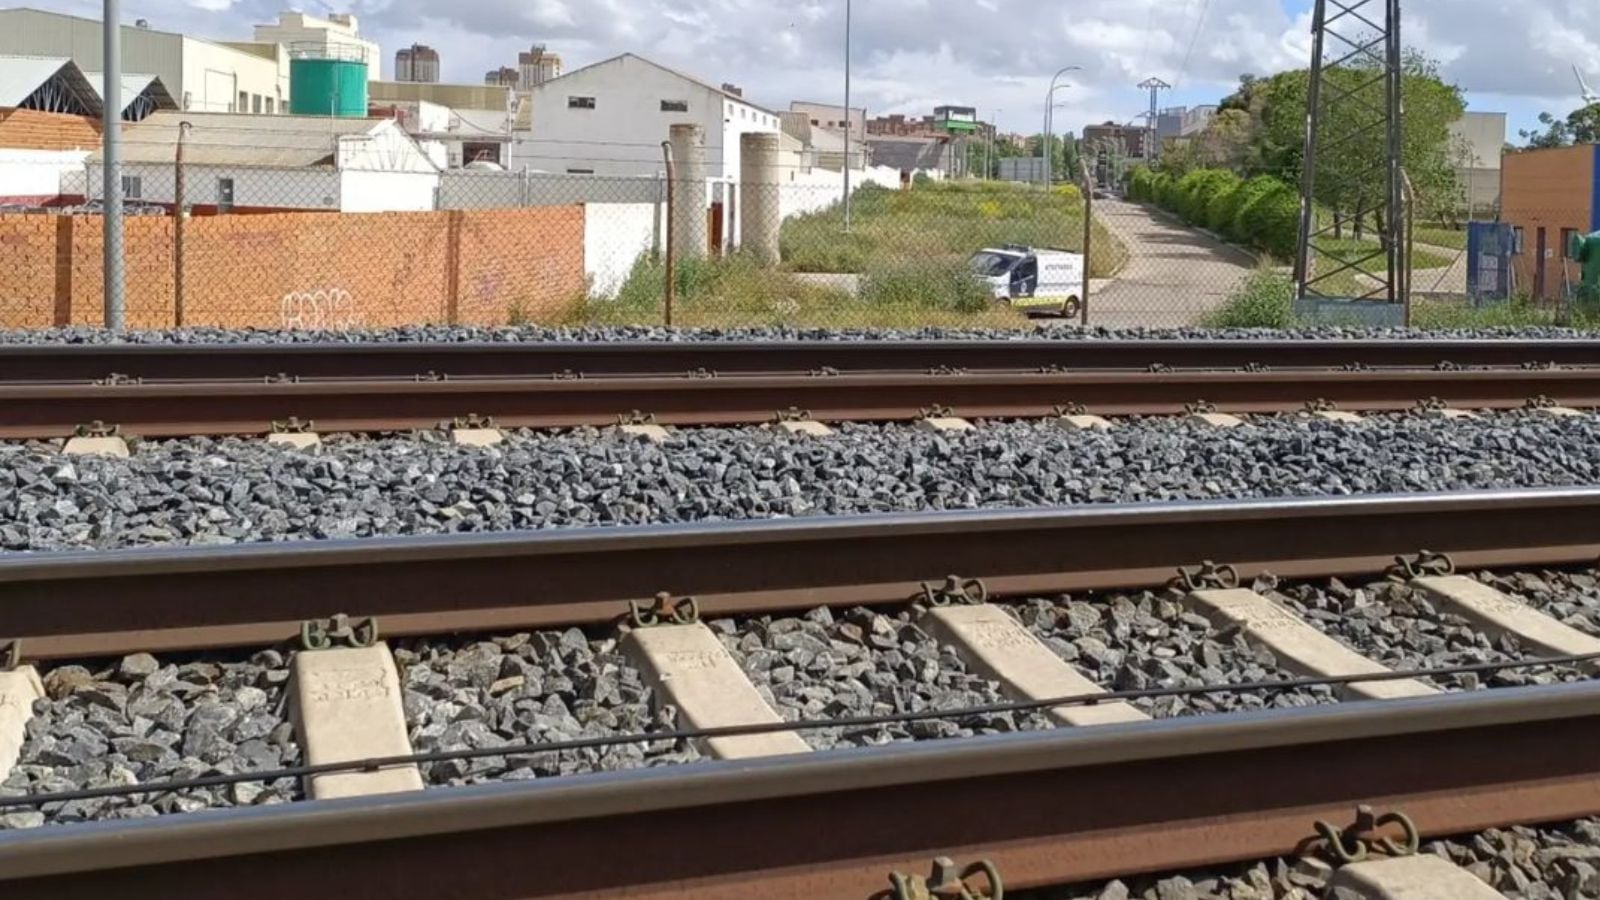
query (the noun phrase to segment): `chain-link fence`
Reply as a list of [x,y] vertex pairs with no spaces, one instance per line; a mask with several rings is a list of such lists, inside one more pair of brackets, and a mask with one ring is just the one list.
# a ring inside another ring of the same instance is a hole
[[[945,327],[1283,325],[1309,317],[1293,302],[1292,268],[1298,217],[1298,190],[1284,179],[1197,169],[1181,176],[1132,167],[1118,180],[1086,166],[1103,183],[1024,184],[959,177],[935,140],[906,160],[853,147],[817,148],[776,132],[746,134],[725,146],[684,127],[655,144],[479,144],[450,148],[417,141],[389,120],[160,114],[123,131],[125,318],[131,328],[211,327],[333,330],[436,324],[671,324],[681,326]],[[1512,314],[1568,320],[1588,308],[1593,210],[1584,191],[1561,209],[1536,191],[1479,208],[1415,197],[1408,281],[1415,308],[1441,320]],[[80,120],[78,149],[17,148],[0,161],[0,327],[98,326],[104,322],[102,166],[94,124]],[[1369,296],[1381,283],[1388,257],[1378,239],[1355,220],[1322,241],[1317,258],[1349,297]],[[67,116],[33,114],[59,131]]]

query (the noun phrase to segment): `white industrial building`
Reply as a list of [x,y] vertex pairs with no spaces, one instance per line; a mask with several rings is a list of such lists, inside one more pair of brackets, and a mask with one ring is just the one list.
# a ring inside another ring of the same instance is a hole
[[[277,48],[214,42],[138,25],[122,27],[122,70],[155,76],[182,109],[209,112],[256,111],[271,113],[283,111],[288,99],[288,69]],[[70,58],[83,71],[102,71],[102,26],[98,20],[26,8],[0,9],[0,54],[38,55]]]
[[512,148],[512,168],[558,173],[604,175],[652,175],[663,169],[661,146],[673,124],[692,123],[705,127],[708,177],[738,178],[741,133],[780,133],[780,115],[748,102],[738,95],[629,53],[570,72],[532,88],[529,99],[531,131],[516,131]]
[[[289,116],[265,117],[239,115],[160,112],[126,129],[123,148],[124,187],[128,200],[171,206],[175,201],[175,164],[181,121],[192,124],[184,139],[185,205],[201,212],[320,210],[347,212],[418,211],[435,209],[440,170],[395,120]],[[96,151],[88,160],[88,184],[94,197],[100,184],[100,154]]]
[[1450,126],[1452,162],[1456,170],[1458,186],[1469,217],[1492,218],[1498,213],[1501,199],[1501,162],[1506,142],[1507,114],[1502,112],[1485,112],[1469,111]]
[[326,19],[292,11],[280,13],[277,23],[254,26],[254,38],[256,43],[275,44],[292,49],[296,54],[318,58],[348,59],[353,50],[367,63],[368,80],[380,79],[381,53],[378,43],[360,36],[356,17],[348,14],[332,14]]

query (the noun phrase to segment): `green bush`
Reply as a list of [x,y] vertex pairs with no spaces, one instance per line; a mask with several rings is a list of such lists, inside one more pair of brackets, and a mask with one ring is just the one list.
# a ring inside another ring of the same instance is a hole
[[1179,180],[1174,211],[1190,225],[1205,226],[1208,221],[1208,210],[1212,199],[1219,193],[1226,192],[1239,184],[1239,177],[1228,170],[1214,169],[1198,169],[1192,171]]
[[1129,174],[1128,198],[1140,202],[1150,202],[1154,200],[1153,192],[1154,172],[1146,166],[1141,165],[1133,168]]
[[1286,186],[1281,180],[1269,175],[1260,175],[1246,181],[1219,203],[1216,215],[1216,228],[1232,240],[1242,243],[1249,243],[1251,239],[1241,216],[1243,209],[1257,201],[1266,194]]
[[1259,194],[1241,208],[1236,224],[1236,230],[1243,241],[1280,259],[1289,259],[1293,257],[1297,240],[1299,208],[1299,197],[1286,185],[1279,181],[1275,186]]
[[866,305],[940,310],[949,312],[978,313],[994,304],[993,293],[959,257],[917,262],[893,261],[872,266],[863,276],[860,284],[859,297]]
[[1252,273],[1228,298],[1222,306],[1207,316],[1204,323],[1207,327],[1222,328],[1287,328],[1293,324],[1293,305],[1294,287],[1291,276],[1263,267]]

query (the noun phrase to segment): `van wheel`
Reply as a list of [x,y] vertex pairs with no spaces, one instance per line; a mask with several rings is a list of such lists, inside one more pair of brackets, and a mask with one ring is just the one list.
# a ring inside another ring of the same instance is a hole
[[1061,310],[1062,317],[1069,319],[1075,319],[1079,317],[1082,310],[1082,306],[1078,297],[1073,296],[1066,299],[1063,304]]

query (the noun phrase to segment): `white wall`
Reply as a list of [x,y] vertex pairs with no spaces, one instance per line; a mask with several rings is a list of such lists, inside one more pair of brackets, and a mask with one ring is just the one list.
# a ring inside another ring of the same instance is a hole
[[595,176],[518,172],[504,172],[452,169],[441,173],[440,209],[471,209],[574,204],[579,203],[658,203],[664,198],[665,186],[663,180],[655,176]]
[[62,151],[47,151],[0,148],[0,198],[16,198],[31,201],[48,201],[63,195],[81,195],[83,190],[83,166],[91,151],[86,150]]
[[338,139],[337,167],[343,170],[428,173],[437,174],[437,167],[421,147],[394,120],[386,120],[364,135],[344,135]]
[[[549,81],[531,91],[532,132],[516,132],[512,152],[512,168],[564,173],[574,169],[589,170],[598,175],[653,175],[663,169],[661,143],[668,138],[671,124],[696,123],[705,127],[709,176],[738,172],[738,135],[743,132],[778,132],[779,118],[629,55]],[[567,101],[574,96],[595,97],[595,109],[571,109]],[[687,112],[663,112],[659,106],[663,100],[687,102]]]
[[365,55],[369,81],[381,79],[382,54],[380,46],[376,42],[359,37],[359,22],[352,16],[348,25],[297,12],[283,12],[276,23],[254,26],[255,41],[280,43],[286,46],[296,44],[317,45],[327,52],[335,51],[342,45],[361,48]]
[[[290,169],[187,165],[185,169],[185,203],[194,206],[212,206],[218,202],[219,178],[232,178],[234,183],[234,206],[241,208],[272,208],[290,210],[340,210],[340,174],[330,169]],[[123,164],[124,175],[140,177],[140,200],[153,203],[170,204],[175,202],[174,167],[169,164]],[[99,163],[87,164],[89,197],[101,197],[102,178]]]
[[657,206],[653,204],[585,203],[585,269],[590,285],[590,296],[600,298],[612,298],[626,280],[637,260],[655,248],[660,226]]
[[[182,88],[172,88],[181,109],[187,96],[187,109],[206,112],[253,112],[253,97],[273,97],[275,112],[283,113],[288,100],[288,76],[286,68],[280,68],[279,62],[220,45],[184,37],[182,41]],[[252,109],[237,110],[239,92],[249,93]]]
[[[792,169],[785,172],[787,178],[780,188],[780,210],[784,219],[826,209],[842,201],[844,185],[844,172],[815,168],[806,173]],[[851,188],[853,192],[868,184],[894,189],[900,188],[900,171],[887,167],[871,167],[864,170],[852,170],[851,175]]]
[[427,211],[435,209],[438,174],[419,172],[389,172],[346,170],[340,172],[339,210],[343,212]]

